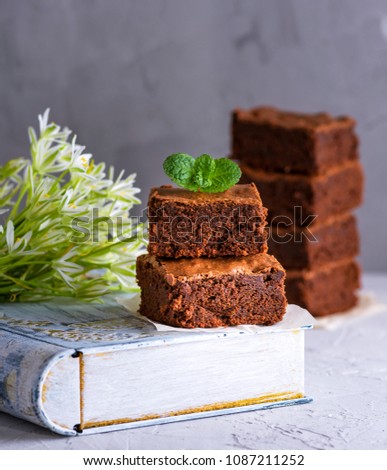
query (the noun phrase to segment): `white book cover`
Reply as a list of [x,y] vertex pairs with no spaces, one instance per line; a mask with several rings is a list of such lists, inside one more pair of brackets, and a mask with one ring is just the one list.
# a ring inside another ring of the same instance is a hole
[[37,303],[0,304],[0,410],[43,426],[64,435],[99,432],[244,411],[309,402],[304,390],[304,331],[312,327],[314,319],[306,310],[290,304],[284,319],[279,323],[270,327],[250,326],[189,330],[168,327],[153,323],[135,313],[133,302],[120,297],[119,302],[110,298],[103,304],[88,304],[66,300]]

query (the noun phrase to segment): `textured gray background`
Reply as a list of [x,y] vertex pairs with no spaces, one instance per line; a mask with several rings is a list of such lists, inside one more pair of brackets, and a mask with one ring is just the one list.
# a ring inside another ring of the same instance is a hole
[[387,158],[387,1],[380,0],[168,0],[0,0],[0,161],[27,152],[27,126],[36,122],[36,115],[49,106],[54,120],[75,130],[81,143],[86,144],[98,161],[103,159],[137,174],[145,201],[150,186],[165,183],[161,168],[164,156],[181,150],[196,155],[207,152],[220,157],[229,151],[229,113],[232,108],[268,104],[296,110],[347,113],[356,117],[362,144],[362,157],[367,177],[366,202],[359,212],[363,246],[362,261],[366,269],[387,270],[387,203]]

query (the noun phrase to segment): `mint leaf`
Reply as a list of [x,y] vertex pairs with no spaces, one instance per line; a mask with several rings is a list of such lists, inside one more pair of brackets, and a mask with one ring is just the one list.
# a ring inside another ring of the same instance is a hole
[[181,153],[171,155],[164,161],[163,168],[168,177],[179,186],[192,191],[200,191],[208,193],[214,193],[223,192],[236,184],[239,180],[241,175],[241,171],[238,165],[234,162],[226,158],[214,159],[209,155],[204,154],[194,160],[190,155]]
[[206,154],[203,154],[194,161],[194,180],[197,184],[200,190],[204,190],[212,185],[212,175],[214,171],[216,166],[215,161],[212,157]]
[[194,180],[194,166],[195,160],[188,154],[179,153],[171,155],[164,160],[163,168],[167,176],[174,182],[179,186],[194,191],[198,190],[198,186]]
[[203,192],[214,193],[223,192],[236,184],[239,180],[241,176],[241,171],[239,167],[236,163],[229,159],[225,158],[222,158],[213,160],[215,164],[214,170],[211,176],[211,185],[205,188],[203,188]]

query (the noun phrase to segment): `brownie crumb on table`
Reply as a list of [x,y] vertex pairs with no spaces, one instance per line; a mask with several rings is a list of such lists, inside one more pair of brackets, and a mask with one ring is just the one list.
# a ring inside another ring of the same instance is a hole
[[141,290],[141,300],[140,313],[152,320],[177,327],[192,328],[222,327],[243,324],[271,325],[281,320],[285,313],[287,302],[284,289],[285,271],[275,258],[266,254],[257,254],[249,256],[237,257],[182,259],[163,259],[150,255],[142,255],[137,260],[137,277]]

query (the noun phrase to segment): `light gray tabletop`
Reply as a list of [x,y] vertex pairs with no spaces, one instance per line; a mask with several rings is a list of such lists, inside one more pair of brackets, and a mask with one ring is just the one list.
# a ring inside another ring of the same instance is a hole
[[[387,449],[387,306],[386,311],[377,315],[352,320],[332,331],[317,329],[306,332],[306,391],[314,400],[311,404],[269,410],[244,413],[102,434],[67,438],[55,435],[49,431],[10,416],[0,413],[0,449],[306,449]],[[387,304],[387,274],[366,274],[363,280],[364,289],[373,291],[378,301]]]

